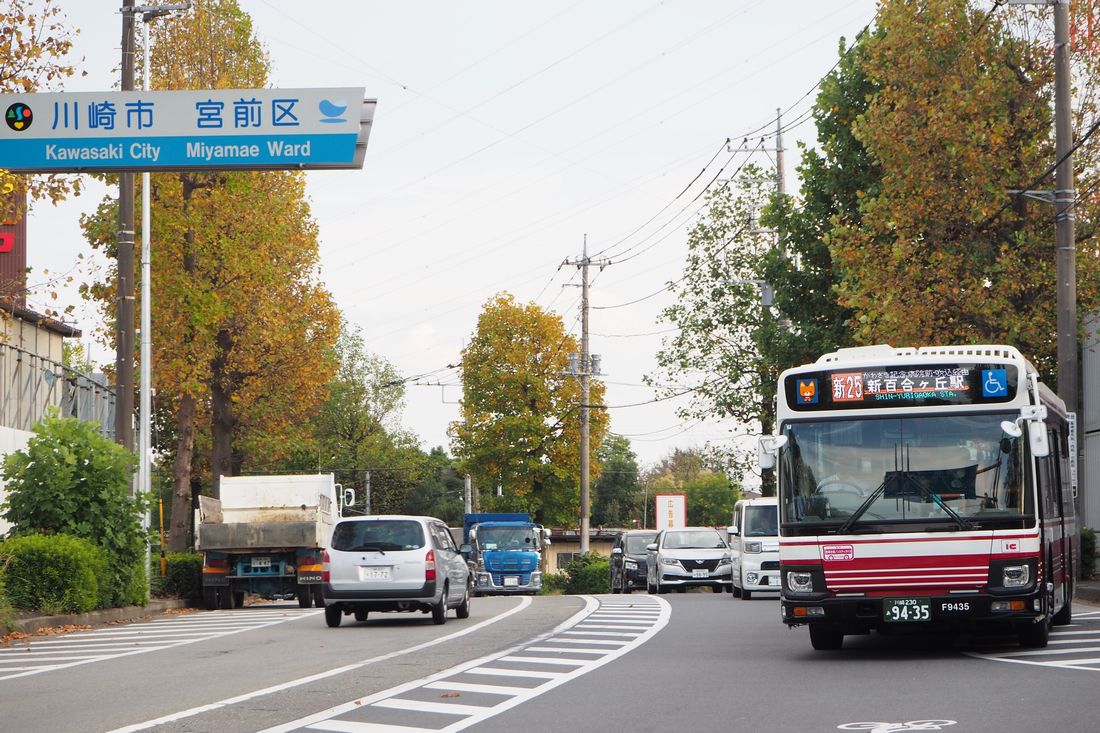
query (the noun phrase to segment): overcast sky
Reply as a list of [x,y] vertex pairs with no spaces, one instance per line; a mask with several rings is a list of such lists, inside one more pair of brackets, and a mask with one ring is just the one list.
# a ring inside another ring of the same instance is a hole
[[[812,88],[836,61],[839,38],[851,38],[874,17],[875,0],[789,0],[783,3],[725,0],[521,0],[434,2],[240,0],[272,60],[272,87],[363,87],[378,103],[363,170],[308,173],[309,196],[320,231],[322,278],[346,318],[361,328],[369,349],[392,361],[401,373],[445,386],[409,385],[404,423],[421,437],[423,448],[448,444],[446,425],[457,417],[458,379],[452,369],[484,303],[500,291],[557,311],[579,335],[578,272],[561,261],[579,256],[587,234],[589,253],[639,255],[592,274],[591,351],[602,355],[609,406],[647,402],[655,396],[642,377],[656,370],[654,355],[669,327],[659,316],[671,297],[660,289],[680,277],[686,237],[696,206],[681,212],[685,198],[660,213],[731,137],[737,145],[748,132],[750,148],[773,129],[777,107],[793,122],[813,103]],[[724,422],[685,423],[674,413],[679,399],[611,410],[611,430],[629,437],[642,463],[653,464],[675,448],[729,442],[745,428]],[[30,282],[77,267],[77,255],[91,253],[78,230],[79,215],[92,211],[106,189],[92,185],[88,194],[55,207],[39,203],[29,219]],[[115,2],[62,2],[70,23],[81,29],[73,54],[87,75],[65,81],[66,91],[106,90],[116,86],[121,20]],[[61,294],[89,338],[99,323],[95,311],[70,290]],[[784,133],[786,147],[816,137],[810,122]],[[788,192],[796,191],[797,150],[787,150]],[[771,167],[774,154],[755,153],[754,163]],[[722,152],[706,179],[732,156]],[[94,346],[97,359],[111,362],[114,356]],[[47,296],[39,291],[31,304],[46,307]]]

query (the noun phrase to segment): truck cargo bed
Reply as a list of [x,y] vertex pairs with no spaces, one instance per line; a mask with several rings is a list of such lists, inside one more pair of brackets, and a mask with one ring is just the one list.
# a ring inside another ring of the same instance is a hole
[[291,521],[286,522],[232,523],[221,524],[213,523],[202,523],[197,528],[196,547],[197,551],[228,551],[251,550],[255,551],[317,547],[323,547],[327,538],[319,537],[319,526],[317,522]]

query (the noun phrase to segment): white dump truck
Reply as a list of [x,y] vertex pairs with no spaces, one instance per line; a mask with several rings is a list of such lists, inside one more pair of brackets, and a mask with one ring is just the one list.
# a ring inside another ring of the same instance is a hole
[[282,599],[297,598],[300,607],[323,606],[321,591],[323,552],[342,507],[354,503],[354,491],[341,489],[331,474],[222,477],[220,483],[221,498],[200,497],[195,520],[195,550],[203,553],[202,584],[206,608],[232,608],[242,605],[246,593],[266,598]]

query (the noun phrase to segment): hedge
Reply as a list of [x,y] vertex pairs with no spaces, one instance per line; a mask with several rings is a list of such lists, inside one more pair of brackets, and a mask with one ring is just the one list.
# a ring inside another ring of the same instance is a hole
[[566,571],[568,578],[564,591],[569,594],[597,594],[610,592],[609,565],[609,559],[601,556],[597,553],[590,552],[576,557],[568,564]]
[[3,584],[8,601],[15,609],[36,610],[49,615],[61,613],[78,613],[108,606],[115,595],[111,586],[108,557],[106,551],[85,540],[62,534],[47,535],[28,535],[9,539],[0,544],[0,561],[4,566]]
[[1094,577],[1096,569],[1096,531],[1090,528],[1084,527],[1080,530],[1081,574],[1082,579],[1090,579]]
[[202,598],[202,555],[194,553],[166,553],[166,574],[162,577],[160,573],[159,557],[154,556],[153,561],[152,594],[158,597],[171,597],[197,601]]

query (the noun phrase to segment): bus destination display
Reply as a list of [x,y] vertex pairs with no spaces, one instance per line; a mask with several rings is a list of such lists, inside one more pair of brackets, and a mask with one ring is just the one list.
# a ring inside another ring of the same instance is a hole
[[787,375],[784,386],[787,402],[794,410],[805,411],[852,409],[875,407],[913,407],[917,406],[997,404],[1011,401],[1017,396],[1018,368],[1009,364],[946,364],[929,366],[867,368],[861,370],[843,369]]

